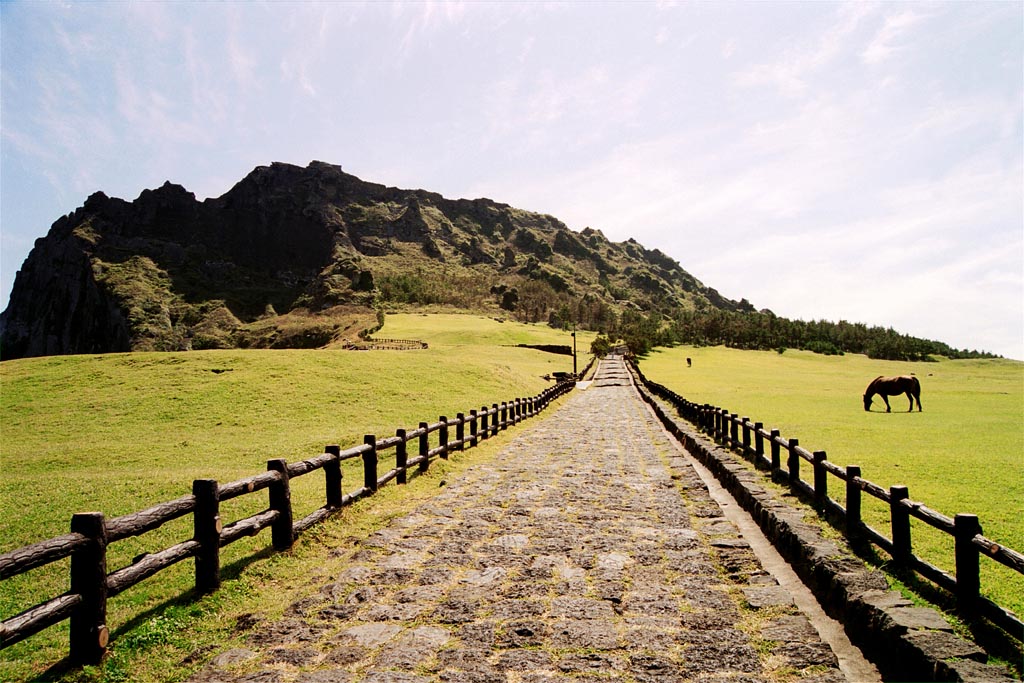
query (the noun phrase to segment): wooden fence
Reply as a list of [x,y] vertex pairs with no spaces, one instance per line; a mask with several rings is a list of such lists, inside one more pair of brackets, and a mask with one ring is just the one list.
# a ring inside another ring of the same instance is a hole
[[[770,471],[773,480],[787,484],[793,492],[810,503],[845,534],[853,546],[869,541],[888,553],[897,568],[912,570],[952,594],[961,612],[983,616],[1019,640],[1024,639],[1024,624],[1018,616],[980,594],[980,557],[985,556],[1024,575],[1024,555],[986,538],[976,514],[958,514],[952,519],[910,498],[907,486],[891,486],[888,490],[862,477],[861,467],[853,465],[843,467],[828,461],[825,451],[810,451],[800,446],[798,438],[784,438],[777,429],[766,429],[762,424],[715,406],[690,402],[669,389],[646,378],[636,365],[631,366],[648,391],[672,405],[678,413],[720,444],[740,454],[760,469]],[[955,576],[917,557],[912,551],[911,517],[954,538]],[[870,527],[861,519],[862,494],[877,498],[889,508],[891,538]],[[829,496],[829,476],[840,480],[845,491],[845,507]],[[801,462],[809,463],[813,481],[807,482],[801,478]]]
[[[571,390],[576,384],[572,379],[557,384],[534,397],[493,404],[432,423],[421,422],[415,430],[397,429],[394,437],[365,436],[363,444],[345,450],[329,444],[322,455],[291,464],[282,459],[269,460],[266,472],[224,485],[210,479],[194,480],[191,494],[141,511],[107,520],[100,511],[72,515],[70,533],[0,554],[0,581],[70,557],[70,591],[0,622],[0,650],[57,623],[70,619],[70,661],[75,664],[93,664],[102,660],[109,638],[106,615],[108,599],[186,558],[195,558],[195,588],[200,593],[212,592],[220,586],[220,549],[245,536],[252,536],[269,527],[273,549],[284,550],[291,547],[297,535],[355,501],[369,495],[392,480],[404,485],[410,472],[425,472],[435,458],[447,459],[450,452],[464,450],[542,411],[553,399]],[[107,547],[116,542],[149,532],[170,521],[191,514],[193,518],[194,537],[162,550],[141,556],[130,565],[107,573]],[[326,504],[300,520],[293,519],[289,481],[319,470],[324,472]],[[222,502],[267,489],[268,509],[224,526],[218,509]],[[348,493],[343,493],[341,463],[355,459],[362,459],[363,485]],[[382,451],[394,449],[395,466],[381,475],[378,471]],[[430,435],[437,433],[437,445],[431,448]]]
[[369,350],[420,350],[428,348],[428,343],[418,340],[397,339],[383,338],[373,338],[367,337],[360,347]]

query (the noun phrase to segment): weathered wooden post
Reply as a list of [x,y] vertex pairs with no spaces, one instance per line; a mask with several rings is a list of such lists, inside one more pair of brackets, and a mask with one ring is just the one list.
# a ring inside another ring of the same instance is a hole
[[220,587],[220,566],[219,562],[220,536],[222,525],[219,513],[219,487],[216,480],[209,479],[193,480],[192,490],[196,505],[193,513],[194,539],[199,545],[195,557],[195,588],[198,593],[211,593]]
[[290,498],[290,482],[287,470],[287,462],[283,459],[274,459],[267,462],[267,471],[277,471],[280,477],[268,487],[269,509],[278,511],[278,516],[271,526],[273,547],[279,551],[286,550],[291,547],[294,541],[293,516]]
[[489,425],[489,412],[487,406],[482,406],[480,414],[481,416],[481,424],[480,437],[482,441],[488,438],[490,434]]
[[771,429],[770,434],[771,460],[771,468],[773,473],[779,471],[781,468],[781,450],[779,441],[780,437],[780,430],[776,429]]
[[441,425],[439,429],[439,437],[440,457],[446,460],[448,459],[448,421],[446,416],[440,416],[439,421]]
[[958,608],[969,612],[976,609],[980,593],[980,582],[979,553],[977,548],[973,543],[973,538],[983,532],[977,515],[959,513],[954,518],[956,594]]
[[70,593],[80,595],[82,600],[70,616],[70,660],[77,664],[99,664],[106,652],[106,647],[109,640],[109,632],[105,623],[107,607],[106,558],[107,536],[103,512],[74,513],[71,522],[71,532],[82,534],[90,541],[71,556]]
[[755,468],[759,469],[763,467],[763,459],[765,454],[764,447],[764,438],[762,433],[763,427],[763,423],[757,421],[754,425],[755,455],[754,453]]
[[364,435],[364,444],[371,447],[362,454],[364,477],[364,488],[371,492],[376,492],[378,487],[377,481],[378,477],[377,472],[378,458],[375,435]]
[[456,418],[456,437],[457,445],[456,449],[459,451],[465,451],[465,414],[459,411]]
[[814,497],[814,504],[820,510],[824,509],[828,497],[827,486],[827,472],[824,466],[827,455],[825,451],[815,451],[813,454]]
[[396,445],[395,453],[397,474],[396,477],[396,484],[403,485],[407,483],[407,430],[399,427],[396,431],[396,437],[400,440]]
[[324,453],[331,453],[334,457],[324,465],[326,494],[326,504],[328,508],[335,509],[341,509],[343,502],[343,477],[340,456],[340,445],[325,445]]
[[893,561],[898,565],[905,565],[909,563],[912,553],[910,518],[909,510],[901,503],[909,498],[908,487],[900,485],[890,487],[890,505],[891,529],[893,544]]
[[501,403],[500,412],[501,416],[500,425],[500,429],[503,431],[507,429],[508,425],[508,404],[505,400]]
[[421,473],[428,471],[429,465],[429,437],[428,430],[429,426],[427,422],[419,422],[419,429],[420,433],[419,440],[419,455],[420,459],[418,467],[418,471]]
[[516,425],[520,422],[522,418],[521,411],[521,399],[517,397],[514,399],[512,412],[513,416],[513,424]]
[[849,464],[846,468],[846,515],[845,519],[846,535],[851,544],[858,544],[862,539],[861,496],[862,489],[857,481],[861,476],[861,467]]
[[792,488],[796,488],[797,484],[800,479],[800,459],[796,451],[799,441],[795,438],[788,439],[788,458],[787,462],[789,482]]
[[470,411],[470,447],[476,447],[478,442],[477,429],[477,424],[478,414],[475,409]]
[[739,433],[738,414],[728,412],[727,417],[729,421],[729,448],[734,449],[740,445]]
[[499,422],[500,409],[498,403],[493,403],[492,406],[493,413],[492,426],[491,424],[492,431],[492,435],[496,435],[499,431],[500,427]]
[[750,425],[749,418],[745,416],[741,418],[741,421],[743,430],[742,435],[742,453],[743,457],[749,459],[751,453]]

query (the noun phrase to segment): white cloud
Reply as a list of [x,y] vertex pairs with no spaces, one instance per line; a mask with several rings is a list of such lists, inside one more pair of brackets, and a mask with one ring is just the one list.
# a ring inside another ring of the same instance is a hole
[[870,44],[863,52],[861,56],[864,62],[870,65],[877,65],[889,59],[894,53],[906,49],[901,43],[908,32],[923,20],[925,16],[913,10],[906,10],[886,17],[883,25]]

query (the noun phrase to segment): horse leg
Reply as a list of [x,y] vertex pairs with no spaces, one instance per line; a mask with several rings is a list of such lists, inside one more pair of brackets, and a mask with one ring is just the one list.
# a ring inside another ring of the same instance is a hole
[[906,391],[906,397],[907,395],[909,401],[909,405],[908,412],[912,412],[914,405],[914,398],[912,392],[908,391],[907,393]]
[[881,394],[881,396],[886,406],[886,413],[891,412],[891,408],[889,403],[888,398],[885,394]]

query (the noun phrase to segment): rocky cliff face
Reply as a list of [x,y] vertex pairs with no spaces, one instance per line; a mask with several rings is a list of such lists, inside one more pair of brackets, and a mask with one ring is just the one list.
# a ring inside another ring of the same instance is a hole
[[353,314],[365,316],[374,304],[396,302],[516,307],[535,306],[537,316],[561,300],[615,308],[623,306],[738,307],[691,277],[674,260],[631,241],[611,244],[598,230],[572,231],[554,217],[522,211],[487,199],[450,200],[431,192],[402,190],[362,181],[333,165],[315,161],[305,168],[277,163],[256,169],[223,196],[199,202],[192,193],[170,182],[129,202],[96,192],[75,212],[56,221],[45,238],[39,239],[16,278],[8,308],[0,316],[0,354],[5,358],[58,354],[245,346],[319,346],[351,332]]

